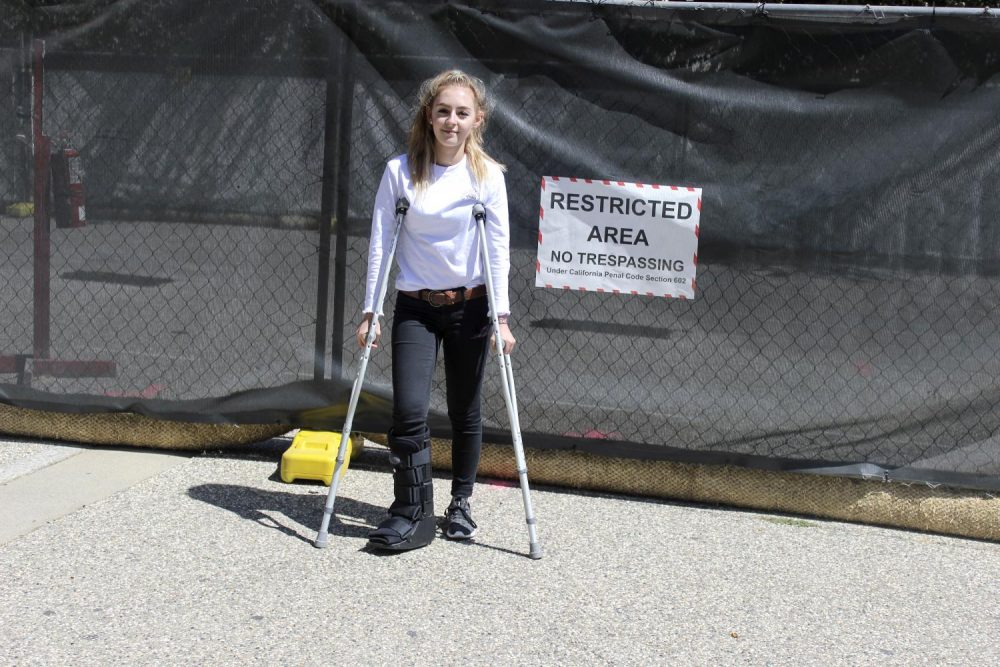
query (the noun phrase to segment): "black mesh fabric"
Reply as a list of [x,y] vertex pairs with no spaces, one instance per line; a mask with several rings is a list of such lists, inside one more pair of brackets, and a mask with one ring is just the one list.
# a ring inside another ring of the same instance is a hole
[[[358,357],[352,334],[361,309],[370,210],[385,160],[401,152],[420,80],[453,66],[484,79],[495,101],[487,128],[487,149],[506,166],[513,236],[511,285],[517,390],[526,446],[576,448],[607,454],[862,474],[1000,489],[1000,315],[1000,23],[987,17],[883,17],[845,13],[843,20],[777,17],[754,11],[689,11],[595,3],[509,2],[199,2],[56,2],[32,9],[6,3],[0,29],[0,131],[0,240],[4,294],[0,324],[0,400],[11,405],[67,411],[134,411],[166,418],[213,422],[263,422],[339,430]],[[540,177],[561,175],[703,188],[696,298],[688,301],[535,288]],[[33,82],[41,80],[42,135],[79,152],[86,198],[86,223],[75,227],[22,214],[33,198]],[[391,393],[388,354],[373,355],[356,424],[361,429],[385,430]],[[509,441],[497,367],[488,367],[485,412],[490,439]],[[434,435],[447,436],[442,382],[432,396]],[[40,224],[48,228],[47,249],[38,247]]]

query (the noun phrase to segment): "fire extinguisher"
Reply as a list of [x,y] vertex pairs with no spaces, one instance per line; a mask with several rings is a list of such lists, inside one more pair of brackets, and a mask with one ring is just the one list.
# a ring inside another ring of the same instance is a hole
[[56,145],[51,161],[54,214],[57,228],[76,228],[86,226],[85,200],[85,194],[83,182],[84,173],[79,152],[65,138]]

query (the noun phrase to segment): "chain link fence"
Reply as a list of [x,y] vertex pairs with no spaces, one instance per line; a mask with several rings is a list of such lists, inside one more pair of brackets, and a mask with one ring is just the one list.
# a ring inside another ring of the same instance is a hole
[[[562,62],[531,41],[510,43],[509,26],[456,9],[427,19],[449,29],[476,58],[428,60],[365,51],[354,107],[356,152],[351,192],[356,194],[349,286],[363,283],[366,217],[384,160],[400,150],[419,79],[455,62],[485,78],[496,100],[487,146],[507,166],[514,240],[511,287],[519,346],[516,356],[522,424],[535,444],[593,441],[588,450],[615,453],[627,442],[661,446],[675,457],[774,465],[783,460],[818,468],[831,461],[989,476],[1000,472],[996,412],[1000,341],[996,329],[998,247],[989,212],[999,207],[988,185],[997,173],[1000,139],[987,107],[956,98],[932,107],[928,99],[966,87],[997,101],[997,72],[982,72],[983,49],[996,58],[984,28],[959,35],[944,29],[923,41],[907,29],[764,23],[725,27],[710,45],[703,25],[672,31],[630,9],[595,7],[587,47],[614,42],[608,61],[586,52],[579,35]],[[542,174],[702,186],[705,190],[697,299],[685,302],[535,288],[538,182]],[[609,64],[620,48],[644,64],[682,73],[682,80],[653,81]],[[490,375],[486,420],[502,439],[505,419],[498,378]],[[682,90],[729,69],[744,76],[726,82],[732,90]],[[388,359],[375,357],[368,378],[389,387]],[[349,356],[360,298],[343,332]],[[929,48],[944,45],[951,60],[938,63]],[[443,392],[437,392],[435,408],[444,411]]]
[[[248,31],[266,37],[268,22],[281,26],[273,40],[260,39],[266,59],[228,56],[227,43],[208,36],[158,61],[50,49],[45,70],[45,133],[78,149],[86,173],[87,225],[51,229],[51,356],[115,362],[113,377],[34,377],[32,388],[49,394],[132,398],[155,409],[158,400],[198,399],[259,390],[284,407],[284,384],[331,378],[336,388],[353,379],[357,352],[352,331],[360,318],[370,209],[385,160],[402,151],[419,82],[445,67],[458,66],[484,78],[495,100],[486,148],[506,166],[512,223],[511,303],[519,346],[514,358],[522,427],[529,446],[579,447],[610,454],[722,461],[769,467],[905,470],[911,478],[993,487],[1000,472],[1000,52],[994,23],[971,20],[891,23],[776,21],[766,17],[568,3],[267,3]],[[697,285],[694,301],[563,291],[534,287],[540,176],[620,179],[704,188]],[[6,216],[0,237],[10,298],[4,300],[1,354],[31,356],[32,219]],[[489,367],[484,412],[493,439],[504,439],[506,420],[497,369]],[[368,369],[366,385],[375,396],[387,396],[391,384],[387,351],[376,352]],[[7,162],[16,163],[17,109],[0,116]],[[0,194],[6,203],[23,195],[5,168]],[[302,39],[269,46],[303,20]],[[432,411],[445,411],[442,377],[432,397]],[[286,408],[295,425],[315,404]],[[385,426],[385,412],[368,414],[368,423]],[[26,75],[16,65],[5,69],[12,80]],[[327,260],[325,233],[337,254]]]
[[[31,223],[14,218],[14,214],[25,216],[31,211],[32,187],[30,150],[30,92],[27,86],[26,65],[18,50],[3,59],[3,66],[0,70],[0,87],[6,94],[0,96],[0,162],[4,166],[0,171],[0,215],[11,214],[4,217],[0,233],[5,251],[4,261],[0,263],[0,277],[4,285],[4,310],[8,313],[4,336],[7,341],[0,354],[10,354],[12,341],[30,341],[32,334],[30,323],[32,303],[31,294]],[[5,363],[9,370],[17,366],[17,358],[13,356]]]
[[[31,248],[35,221],[28,210],[9,208],[5,223],[9,298],[4,300],[2,353],[30,358],[35,302],[46,302],[50,315],[48,343],[50,358],[64,363],[58,372],[30,372],[21,364],[15,381],[41,391],[143,399],[185,399],[220,396],[314,377],[314,338],[318,319],[329,320],[328,307],[318,304],[320,213],[326,84],[323,79],[253,74],[243,71],[220,74],[177,60],[139,69],[127,58],[59,50],[49,45],[44,58],[41,132],[52,139],[54,154],[68,148],[78,152],[86,201],[79,226],[51,224],[48,249]],[[41,263],[47,264],[51,287],[42,294],[32,282],[32,272]],[[6,152],[12,166],[35,167],[32,155]],[[61,194],[50,186],[50,206]],[[22,197],[4,195],[8,205]],[[5,112],[3,123],[19,117]]]

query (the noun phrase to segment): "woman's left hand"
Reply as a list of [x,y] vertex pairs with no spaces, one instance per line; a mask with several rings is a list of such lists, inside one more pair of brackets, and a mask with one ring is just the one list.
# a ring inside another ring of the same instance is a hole
[[[503,353],[507,355],[511,353],[516,343],[516,340],[512,334],[507,323],[499,323],[499,329],[500,335],[503,341]],[[496,348],[496,336],[491,337],[491,347],[495,353]]]

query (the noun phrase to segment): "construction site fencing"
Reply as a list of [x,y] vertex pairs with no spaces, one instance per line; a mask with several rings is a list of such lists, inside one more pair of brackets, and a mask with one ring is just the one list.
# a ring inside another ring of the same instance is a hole
[[[12,93],[0,106],[0,233],[4,296],[0,321],[0,401],[18,407],[77,412],[136,412],[160,418],[217,423],[273,423],[339,430],[357,357],[353,331],[361,316],[371,204],[386,160],[403,151],[420,81],[446,68],[458,67],[484,79],[493,100],[486,133],[487,150],[506,167],[512,233],[510,290],[521,423],[527,446],[577,449],[609,455],[869,476],[1000,489],[1000,124],[1000,23],[990,16],[771,16],[764,12],[528,0],[511,2],[201,2],[155,0],[137,5],[80,2],[13,9],[0,21],[0,84]],[[552,176],[702,189],[694,299],[538,287],[541,180]],[[391,388],[388,352],[373,355],[356,426],[382,432],[389,426]],[[498,375],[489,368],[484,411],[489,440],[509,440]],[[432,430],[448,436],[442,373],[432,394]]]

